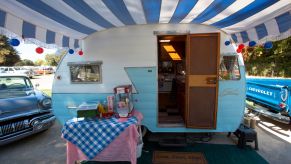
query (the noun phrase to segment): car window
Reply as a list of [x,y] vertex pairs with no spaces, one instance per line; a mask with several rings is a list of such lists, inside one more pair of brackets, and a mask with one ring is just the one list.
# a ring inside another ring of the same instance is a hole
[[0,77],[0,99],[10,98],[15,97],[20,97],[27,96],[27,91],[32,88],[32,85],[29,79],[25,77]]
[[31,84],[27,82],[27,78],[23,77],[0,77],[0,88],[1,90],[8,89],[22,89],[31,88]]

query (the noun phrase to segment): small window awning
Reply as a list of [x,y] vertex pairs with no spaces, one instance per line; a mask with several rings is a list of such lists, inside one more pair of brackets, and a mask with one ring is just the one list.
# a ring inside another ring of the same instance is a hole
[[246,43],[250,41],[254,41],[261,42],[269,40],[278,40],[291,36],[291,0],[8,0],[0,0],[0,33],[13,37],[21,37],[29,41],[36,43],[57,45],[63,47],[78,48],[82,39],[95,32],[111,28],[116,28],[129,25],[148,24],[161,24],[168,23],[172,24],[187,23],[201,24],[213,26],[225,32],[230,35],[234,42],[239,43]]

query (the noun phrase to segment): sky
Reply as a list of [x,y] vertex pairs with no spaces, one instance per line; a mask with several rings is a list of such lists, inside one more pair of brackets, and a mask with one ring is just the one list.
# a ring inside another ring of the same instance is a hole
[[18,54],[22,60],[24,59],[28,59],[34,62],[39,59],[45,60],[43,59],[45,59],[45,55],[48,54],[52,54],[56,53],[57,49],[49,49],[43,48],[44,50],[45,51],[41,54],[36,53],[35,49],[38,47],[38,46],[34,44],[30,44],[20,43],[20,44],[21,45],[14,47],[18,52]]

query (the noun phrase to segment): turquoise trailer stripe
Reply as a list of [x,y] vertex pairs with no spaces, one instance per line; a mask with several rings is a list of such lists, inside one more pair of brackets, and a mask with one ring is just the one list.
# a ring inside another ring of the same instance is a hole
[[153,127],[157,126],[157,100],[158,102],[157,95],[157,73],[156,75],[157,70],[156,67],[128,67],[130,68],[125,68],[125,70],[136,89],[138,93],[134,95],[134,100],[135,100],[134,104],[135,108],[141,112],[144,116],[144,120],[143,120],[142,124],[147,126],[151,130],[153,130]]
[[[143,114],[144,118],[142,124],[148,127],[150,131],[155,132],[228,132],[235,131],[238,127],[243,118],[245,104],[244,100],[245,96],[245,80],[244,67],[241,66],[240,68],[241,76],[240,81],[232,80],[219,81],[219,96],[218,100],[217,123],[217,128],[212,130],[206,129],[193,129],[184,127],[170,128],[162,128],[158,126],[157,117],[158,117],[157,108],[158,103],[157,76],[157,67],[136,67],[124,68],[130,79],[139,93],[133,94],[134,107]],[[75,110],[69,110],[67,107],[73,104],[77,106],[84,102],[100,100],[105,99],[109,94],[102,93],[86,94],[73,93],[71,94],[53,93],[53,109],[57,117],[60,121],[62,123],[77,115]]]
[[53,93],[52,97],[53,101],[53,109],[54,113],[60,122],[63,124],[69,119],[76,117],[76,109],[70,109],[67,107],[72,106],[76,106],[76,107],[85,102],[91,101],[104,100],[105,100],[108,95],[114,95],[112,94],[90,94],[82,93],[84,94],[75,93],[71,94]]

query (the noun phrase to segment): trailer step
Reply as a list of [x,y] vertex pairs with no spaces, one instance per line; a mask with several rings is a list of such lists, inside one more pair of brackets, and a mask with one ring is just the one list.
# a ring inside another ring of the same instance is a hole
[[247,108],[256,112],[264,116],[272,119],[285,124],[290,124],[290,117],[284,116],[279,113],[275,113],[268,111],[268,109],[259,105],[256,104],[255,106],[250,104],[251,103],[246,102],[246,108]]

